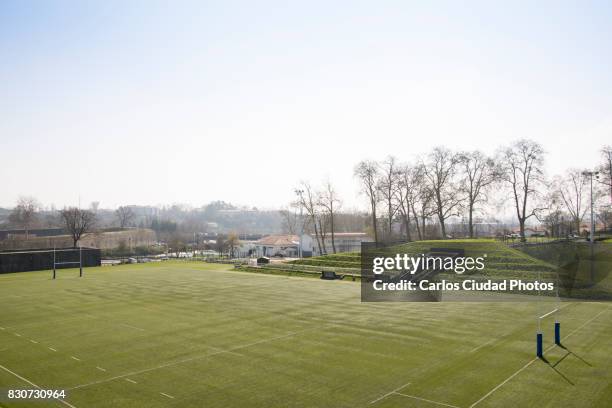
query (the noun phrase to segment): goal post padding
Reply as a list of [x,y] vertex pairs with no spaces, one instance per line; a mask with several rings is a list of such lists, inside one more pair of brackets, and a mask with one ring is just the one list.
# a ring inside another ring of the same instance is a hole
[[[42,249],[17,251],[0,251],[0,273],[6,273],[21,272],[43,270],[52,270],[54,262],[54,248],[46,248]],[[77,264],[72,264],[56,265],[56,269],[71,268],[78,268],[79,257],[82,256],[82,267],[92,267],[101,265],[101,256],[100,249],[95,248],[81,247],[82,255],[79,248],[56,248],[55,251],[56,262],[77,262]]]

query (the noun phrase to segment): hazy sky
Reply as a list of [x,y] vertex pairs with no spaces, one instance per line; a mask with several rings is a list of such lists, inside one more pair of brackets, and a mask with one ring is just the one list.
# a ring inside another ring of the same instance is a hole
[[612,144],[612,10],[609,2],[430,2],[384,1],[216,2],[40,2],[0,1],[0,206],[12,206],[19,195],[33,195],[45,204],[59,206],[96,201],[109,208],[122,204],[159,204],[186,203],[196,206],[217,199],[269,208],[283,206],[294,197],[293,188],[302,178],[317,183],[328,178],[335,183],[348,207],[361,202],[352,169],[361,158],[381,159],[391,153],[407,161],[439,144],[456,149],[481,149],[489,154],[509,140],[526,137],[540,141],[548,151],[547,169],[551,175],[569,167],[593,167],[602,144]]

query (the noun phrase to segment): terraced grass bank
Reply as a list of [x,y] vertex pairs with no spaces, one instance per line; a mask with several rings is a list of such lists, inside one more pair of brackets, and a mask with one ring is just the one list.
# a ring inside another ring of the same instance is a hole
[[[465,251],[465,256],[476,257],[486,256],[485,270],[479,271],[478,275],[493,278],[508,278],[533,277],[535,272],[540,272],[544,278],[552,278],[556,270],[556,266],[493,240],[432,240],[430,241],[420,241],[394,246],[388,249],[388,253],[405,253],[411,256],[418,256],[429,252],[433,248],[461,249]],[[336,268],[341,271],[346,269],[359,270],[361,266],[360,253],[343,253],[302,259],[289,262],[294,265],[303,265],[319,267]]]

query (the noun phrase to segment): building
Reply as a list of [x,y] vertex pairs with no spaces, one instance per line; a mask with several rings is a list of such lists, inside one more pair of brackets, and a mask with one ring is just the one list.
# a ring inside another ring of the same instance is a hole
[[[254,242],[256,256],[277,257],[299,257],[300,236],[296,235],[286,235],[269,235],[264,237]],[[310,257],[313,253],[313,240],[309,235],[305,234],[301,238],[302,248],[302,257]]]
[[[299,257],[299,251],[300,239],[298,235],[268,235],[254,242],[256,256],[263,256],[272,257],[276,256],[289,257]],[[374,241],[365,233],[334,233],[334,240],[336,252],[359,252],[361,248],[361,243]],[[321,245],[321,250],[319,250],[319,244],[315,238],[308,234],[304,234],[301,241],[302,245],[302,256],[307,257],[333,253],[331,234],[327,234]]]
[[[525,227],[524,229],[524,233],[526,238],[533,237],[543,237],[548,236],[548,231],[543,228],[537,226],[535,227]],[[517,228],[512,231],[516,236],[520,235],[520,228]]]
[[[336,252],[360,252],[362,242],[373,242],[373,239],[363,232],[343,232],[334,234],[334,241]],[[321,245],[321,252],[329,254],[333,253],[331,234],[327,234]],[[321,255],[316,240],[314,240],[314,252],[315,256]]]

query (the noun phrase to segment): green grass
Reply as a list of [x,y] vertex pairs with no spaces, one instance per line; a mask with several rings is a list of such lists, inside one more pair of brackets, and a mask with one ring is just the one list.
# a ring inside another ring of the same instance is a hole
[[[535,316],[553,306],[523,303],[360,303],[358,283],[239,272],[229,265],[182,262],[160,263],[85,269],[85,277],[79,279],[75,270],[62,270],[55,282],[47,271],[0,275],[0,388],[32,388],[23,378],[44,388],[67,388],[67,401],[76,408],[95,407],[436,407],[432,401],[466,408],[480,400],[476,407],[602,407],[612,399],[611,376],[612,307],[601,303],[566,303],[561,313],[565,349],[552,346],[552,320],[545,319],[546,362],[534,359]],[[0,407],[67,407],[57,402],[15,402],[0,398]]]
[[[555,266],[491,239],[466,239],[462,240],[443,240],[417,241],[388,248],[389,253],[405,253],[415,256],[428,252],[433,248],[449,248],[465,250],[466,257],[480,257],[486,254],[486,265],[484,270],[477,274],[483,277],[504,279],[510,277],[533,277],[537,271],[543,272],[545,277],[552,277],[552,273],[556,271]],[[361,268],[359,253],[352,253],[334,254],[297,260],[289,263],[293,265],[301,265],[327,267],[335,267],[340,271],[344,268]]]

